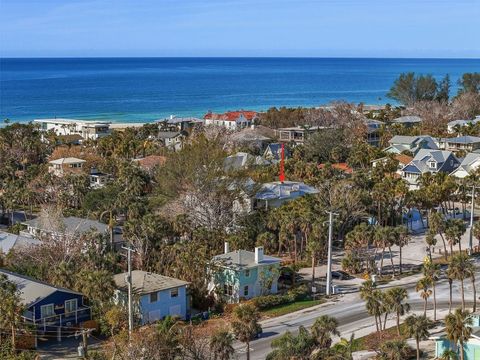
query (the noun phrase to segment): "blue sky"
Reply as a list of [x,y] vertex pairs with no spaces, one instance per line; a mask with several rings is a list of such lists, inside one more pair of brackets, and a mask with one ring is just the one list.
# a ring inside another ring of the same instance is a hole
[[202,0],[0,0],[0,56],[179,56],[293,56],[426,57],[480,57],[480,0]]

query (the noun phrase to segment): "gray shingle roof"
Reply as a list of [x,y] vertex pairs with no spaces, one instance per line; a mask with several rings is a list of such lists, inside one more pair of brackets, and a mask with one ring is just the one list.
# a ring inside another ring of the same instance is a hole
[[29,246],[30,245],[36,245],[40,244],[40,241],[36,239],[20,235],[8,233],[6,232],[0,231],[0,252],[7,253],[11,250]]
[[2,269],[0,269],[0,274],[6,275],[8,280],[13,283],[17,286],[17,290],[20,291],[20,296],[22,304],[28,307],[52,294],[57,291],[68,292],[74,294],[82,295],[83,294],[67,289],[53,286],[49,284],[33,279],[29,277],[18,274]]
[[[229,268],[237,268],[235,269],[244,268],[251,268],[260,265],[255,262],[255,253],[250,251],[244,250],[237,250],[228,253],[215,256],[213,259],[216,262],[222,262],[222,265]],[[273,257],[271,256],[263,255],[263,260],[259,263],[262,265],[268,265],[282,262],[280,258]]]
[[[137,270],[132,270],[132,277],[133,293],[140,295],[148,294],[150,293],[179,287],[188,285],[189,282],[153,273]],[[114,280],[117,288],[123,291],[127,291],[126,273],[123,273],[114,275]]]
[[41,218],[37,218],[21,223],[43,231],[49,232],[55,229],[55,225],[59,225],[64,228],[65,233],[69,234],[82,233],[88,232],[92,229],[100,233],[107,231],[108,227],[107,225],[94,220],[86,219],[75,217],[68,217],[60,219],[60,224],[49,223],[49,220],[45,221]]
[[315,194],[319,192],[318,190],[301,182],[287,181],[283,182],[278,181],[262,184],[261,188],[258,192],[255,197],[260,200],[283,199],[294,198],[308,194]]
[[[455,165],[459,163],[458,159],[456,159],[452,152],[448,151],[425,149],[420,149],[419,151],[412,161],[407,167],[412,165],[419,169],[421,173],[430,172],[450,172],[457,168]],[[433,160],[437,163],[437,167],[433,169],[428,166],[428,161]],[[452,164],[451,162],[446,160],[451,160]]]
[[406,123],[418,123],[422,121],[422,120],[423,119],[418,116],[402,116],[393,120],[394,123],[401,123],[399,124]]

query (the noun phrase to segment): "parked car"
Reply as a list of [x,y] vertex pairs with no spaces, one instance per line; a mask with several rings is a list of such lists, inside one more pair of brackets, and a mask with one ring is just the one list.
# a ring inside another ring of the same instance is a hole
[[349,280],[354,278],[354,277],[344,271],[340,270],[336,270],[338,271],[332,271],[331,274],[333,279],[340,280]]

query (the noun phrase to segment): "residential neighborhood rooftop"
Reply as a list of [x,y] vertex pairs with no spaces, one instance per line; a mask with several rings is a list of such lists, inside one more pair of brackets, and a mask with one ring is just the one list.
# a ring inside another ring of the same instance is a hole
[[43,219],[42,217],[38,217],[33,219],[22,222],[22,224],[26,225],[33,228],[42,230],[46,231],[57,230],[64,231],[68,234],[77,234],[87,232],[91,230],[96,231],[100,233],[108,231],[108,226],[95,220],[93,220],[75,217],[69,217],[61,218],[57,220]]
[[22,304],[28,307],[54,293],[59,290],[72,293],[81,295],[80,293],[67,289],[53,286],[44,282],[39,281],[29,277],[15,273],[2,269],[0,269],[0,274],[6,275],[7,279],[16,285],[19,292]]
[[49,161],[50,164],[55,164],[60,165],[65,164],[84,163],[87,161],[85,160],[73,157],[68,157],[66,158],[61,158]]
[[221,262],[222,266],[236,268],[250,268],[258,266],[259,264],[263,265],[267,265],[281,262],[282,260],[280,258],[264,255],[263,255],[262,259],[258,264],[255,260],[255,252],[244,250],[238,250],[215,256],[213,260],[217,262]]
[[[142,295],[163,290],[184,286],[189,284],[189,282],[158,274],[139,270],[132,270],[132,281],[133,291],[135,294]],[[125,291],[127,290],[126,273],[122,273],[114,275],[114,281],[116,285],[120,290]]]

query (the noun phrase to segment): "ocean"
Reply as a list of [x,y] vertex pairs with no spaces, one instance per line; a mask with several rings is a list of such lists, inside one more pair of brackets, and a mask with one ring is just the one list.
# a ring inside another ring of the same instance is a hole
[[341,58],[51,58],[25,59],[1,58],[0,63],[0,122],[7,118],[12,122],[55,117],[107,120],[114,122],[147,122],[173,115],[200,117],[208,111],[220,112],[239,109],[265,110],[274,106],[320,106],[336,100],[369,104],[395,103],[385,96],[394,80],[402,72],[413,72],[433,75],[439,79],[446,74],[450,75],[453,84],[452,94],[456,93],[458,80],[464,72],[480,72],[480,59],[393,59]]

